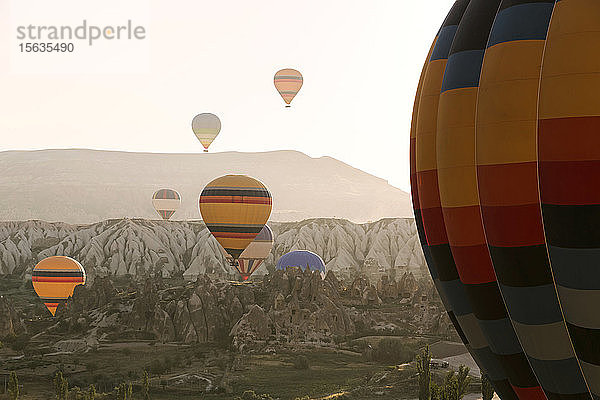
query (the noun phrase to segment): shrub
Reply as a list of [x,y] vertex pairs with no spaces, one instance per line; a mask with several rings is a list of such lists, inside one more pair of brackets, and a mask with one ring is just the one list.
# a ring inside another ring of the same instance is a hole
[[21,334],[21,335],[14,337],[10,338],[9,347],[14,350],[16,351],[20,351],[24,350],[27,345],[28,345],[30,337],[25,334]]
[[398,339],[386,338],[382,340],[367,354],[367,358],[373,361],[389,364],[399,364],[411,361],[415,355],[414,351],[408,348]]
[[234,400],[273,400],[273,397],[267,394],[263,394],[261,395],[257,394],[252,390],[248,390],[243,393],[241,397],[235,397]]
[[305,355],[300,355],[293,360],[293,365],[295,369],[302,370],[306,370],[310,368],[308,359]]

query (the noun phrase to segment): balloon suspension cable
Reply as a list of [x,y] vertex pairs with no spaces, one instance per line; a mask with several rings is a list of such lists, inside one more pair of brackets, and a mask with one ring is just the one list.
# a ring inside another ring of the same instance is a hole
[[238,267],[239,265],[239,264],[238,260],[232,259],[234,260],[230,260],[230,266],[234,267]]

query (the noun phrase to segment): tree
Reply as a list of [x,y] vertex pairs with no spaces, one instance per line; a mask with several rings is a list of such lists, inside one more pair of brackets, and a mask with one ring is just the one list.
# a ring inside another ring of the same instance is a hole
[[458,384],[458,390],[456,400],[460,400],[466,395],[467,391],[472,379],[469,375],[470,369],[462,364],[459,368],[456,379]]
[[95,400],[96,396],[96,390],[94,385],[93,384],[89,386],[87,397],[87,400]]
[[481,381],[481,387],[482,399],[485,400],[490,400],[493,398],[494,392],[494,388],[488,375],[487,374],[483,374]]
[[122,383],[117,387],[115,388],[116,396],[116,400],[131,400],[133,399],[132,390],[132,384],[130,383]]
[[9,399],[12,400],[18,400],[20,395],[19,388],[18,378],[16,373],[15,372],[11,372],[10,374],[8,388]]
[[431,360],[431,356],[428,345],[423,350],[421,354],[416,357],[416,365],[418,377],[419,391],[419,400],[428,400],[433,397],[430,392],[431,378],[430,364]]
[[469,384],[471,383],[471,377],[468,376],[469,368],[461,364],[457,373],[453,371],[448,372],[444,380],[443,385],[439,386],[435,384],[431,384],[431,400],[461,400],[467,392]]
[[147,371],[145,369],[144,371],[142,387],[142,394],[143,400],[150,400],[149,390],[150,382],[150,377]]
[[68,386],[69,386],[68,382],[66,378],[64,378],[63,373],[60,371],[55,374],[54,383],[55,391],[57,400],[67,400],[69,390]]
[[265,394],[259,395],[261,394],[257,394],[252,390],[248,390],[243,393],[241,397],[235,397],[234,400],[273,400],[272,396]]

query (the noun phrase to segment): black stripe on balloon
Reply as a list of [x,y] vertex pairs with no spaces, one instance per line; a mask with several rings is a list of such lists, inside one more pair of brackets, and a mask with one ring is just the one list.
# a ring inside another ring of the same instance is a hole
[[49,271],[38,271],[34,270],[32,274],[33,277],[83,277],[83,273],[81,272],[67,272],[55,271],[57,272]]
[[[567,325],[571,338],[573,344],[578,357],[584,362],[595,365],[600,366],[600,329],[593,329],[577,326],[567,322]],[[589,307],[595,307],[591,303]]]
[[56,298],[40,297],[41,300],[45,303],[63,303],[65,302],[67,298]]
[[259,233],[262,229],[262,227],[241,227],[216,225],[206,224],[207,228],[212,232],[235,233]]
[[478,319],[483,320],[497,320],[507,318],[507,314],[503,299],[496,281],[479,284],[465,284],[464,286],[468,297],[471,301],[473,312]]
[[491,256],[498,281],[507,286],[516,287],[526,287],[547,285],[553,283],[553,281],[549,266],[547,250],[545,245],[534,245],[536,246],[512,247],[499,247],[489,246]]
[[501,363],[505,368],[510,383],[515,386],[523,388],[530,387],[534,387],[539,385],[535,376],[525,355],[521,352],[516,354],[508,355],[497,355]]
[[226,252],[236,259],[240,256],[244,249],[239,249],[225,248]]
[[449,244],[439,244],[441,245],[429,246],[432,257],[438,270],[438,274],[440,281],[444,282],[453,281],[459,279],[459,276],[454,259],[452,255],[451,249]]
[[501,5],[499,11],[515,6],[525,4],[537,3],[541,3],[554,4],[556,0],[503,0]]
[[464,332],[460,326],[458,321],[453,311],[448,311],[447,314],[459,336],[464,344],[468,346],[469,342]]
[[589,392],[581,393],[556,393],[550,392],[544,388],[544,392],[548,400],[590,400],[591,398]]
[[414,214],[416,226],[421,246],[425,245],[426,244],[426,240],[424,232],[424,228],[422,219],[421,210],[419,209],[412,209],[414,210]]
[[500,4],[500,0],[489,0],[487,1],[472,1],[468,7],[460,23],[451,48],[450,55],[463,51],[474,50],[481,50],[486,48],[490,31]]
[[496,392],[502,400],[519,400],[516,394],[507,379],[502,380],[492,381],[492,384]]
[[458,0],[452,8],[446,18],[442,26],[442,28],[450,26],[459,25],[459,24],[468,5],[470,0]]
[[600,205],[556,205],[542,204],[542,211],[544,219],[544,226],[547,243],[553,246],[565,248],[600,248],[600,213]]
[[229,189],[209,188],[203,189],[202,196],[234,196],[257,197],[263,197],[272,198],[268,190],[262,189]]

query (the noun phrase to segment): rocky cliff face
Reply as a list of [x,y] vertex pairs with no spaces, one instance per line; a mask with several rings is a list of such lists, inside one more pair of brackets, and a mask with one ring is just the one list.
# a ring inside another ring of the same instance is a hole
[[22,322],[21,318],[7,298],[0,296],[0,338],[15,336],[24,331],[25,328]]
[[236,347],[241,350],[264,346],[268,340],[285,344],[311,341],[315,342],[327,337],[348,335],[354,333],[354,325],[339,299],[339,294],[329,280],[322,280],[319,274],[292,271],[288,274],[279,271],[262,282],[251,284],[233,284],[229,282],[211,280],[208,276],[202,274],[196,282],[180,286],[164,286],[159,278],[149,278],[145,281],[122,291],[116,290],[108,278],[97,278],[93,284],[79,287],[69,301],[59,307],[56,316],[74,332],[86,332],[88,342],[106,339],[145,339],[185,343],[229,341],[231,337]]
[[[131,281],[127,288],[116,289],[110,278],[97,278],[93,284],[78,287],[72,298],[58,308],[56,317],[63,332],[61,338],[85,347],[105,341],[136,340],[193,343],[213,342],[231,345],[239,352],[264,351],[268,349],[294,348],[298,346],[332,346],[336,339],[357,334],[370,335],[393,334],[436,334],[452,336],[452,327],[435,292],[431,280],[423,279],[418,281],[408,272],[397,281],[389,278],[372,283],[364,276],[355,279],[350,290],[330,270],[324,280],[319,273],[291,270],[267,275],[263,280],[244,284],[212,279],[202,274],[195,282],[182,285],[157,277],[140,282]],[[0,301],[0,314],[4,310]]]
[[[15,222],[0,222],[0,274],[28,275],[39,260],[52,255],[68,255],[82,262],[91,281],[97,276],[115,276],[131,275],[136,277],[157,276],[170,277],[185,274],[193,279],[200,274],[217,272],[224,274],[232,274],[219,249],[219,245],[200,221],[177,222],[146,220],[121,219],[104,221],[89,225],[75,225],[37,221]],[[408,271],[418,278],[428,275],[413,219],[387,219],[372,223],[359,224],[337,219],[314,219],[292,223],[270,223],[275,235],[275,243],[272,252],[256,275],[264,274],[267,269],[273,270],[277,259],[288,251],[299,249],[311,250],[322,256],[328,268],[342,276],[350,271],[360,270],[369,273],[386,273],[391,271],[399,276]]]

